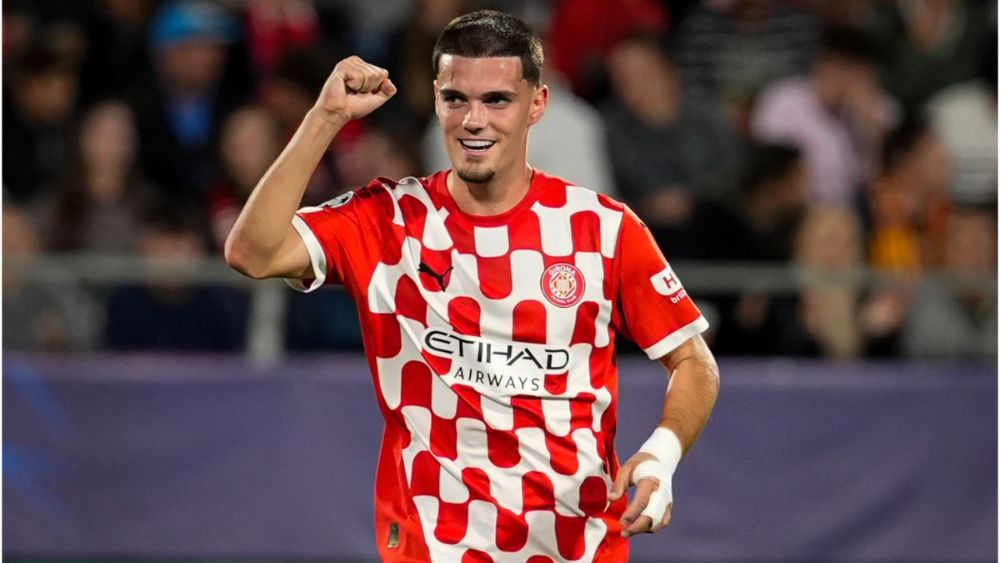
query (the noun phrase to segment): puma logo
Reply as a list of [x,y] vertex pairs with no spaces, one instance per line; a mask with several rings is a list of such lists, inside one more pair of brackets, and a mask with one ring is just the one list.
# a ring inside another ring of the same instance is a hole
[[440,274],[436,272],[425,263],[421,262],[419,265],[418,271],[428,275],[436,279],[442,292],[446,289],[446,278],[452,270],[454,266],[450,266],[447,270]]

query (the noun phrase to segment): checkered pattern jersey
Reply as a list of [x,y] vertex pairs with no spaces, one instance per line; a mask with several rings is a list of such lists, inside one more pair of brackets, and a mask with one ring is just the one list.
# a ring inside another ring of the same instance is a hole
[[320,206],[300,209],[292,222],[308,248],[315,279],[288,283],[308,292],[326,283],[342,284],[358,303],[366,351],[385,425],[375,489],[377,542],[383,562],[489,562],[626,561],[628,545],[617,522],[628,501],[607,502],[607,492],[619,466],[614,447],[618,395],[615,338],[619,333],[635,342],[656,360],[708,326],[643,225],[626,205],[535,170],[527,195],[513,209],[495,216],[473,216],[458,209],[446,186],[447,170],[425,178],[377,179],[365,187]]

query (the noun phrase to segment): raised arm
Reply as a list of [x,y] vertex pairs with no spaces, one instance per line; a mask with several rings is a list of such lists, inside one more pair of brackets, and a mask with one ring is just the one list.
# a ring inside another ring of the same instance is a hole
[[669,523],[673,509],[672,476],[682,456],[697,440],[705,426],[713,409],[720,387],[719,371],[713,355],[700,335],[696,335],[659,360],[671,374],[659,425],[637,453],[628,460],[620,469],[609,497],[612,502],[624,496],[629,486],[636,484],[636,491],[621,519],[624,536],[645,532],[657,532]]
[[244,274],[257,279],[274,277],[303,278],[312,277],[310,259],[304,244],[292,225],[293,216],[299,207],[309,180],[333,138],[349,121],[363,117],[379,107],[395,94],[396,89],[385,70],[365,62],[356,55],[339,61],[327,80],[313,108],[309,111],[290,142],[257,184],[226,240],[224,257],[230,266]]

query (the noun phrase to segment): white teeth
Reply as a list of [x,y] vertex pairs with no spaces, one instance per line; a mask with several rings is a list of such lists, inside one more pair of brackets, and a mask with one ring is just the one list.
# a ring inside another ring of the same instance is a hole
[[480,140],[463,140],[459,142],[465,147],[474,150],[479,150],[486,149],[490,147],[495,143],[494,141]]

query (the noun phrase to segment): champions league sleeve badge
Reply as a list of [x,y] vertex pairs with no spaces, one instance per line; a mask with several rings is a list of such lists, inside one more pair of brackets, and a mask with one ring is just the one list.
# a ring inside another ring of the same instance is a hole
[[541,280],[541,289],[547,300],[554,305],[565,308],[575,305],[582,299],[585,289],[585,280],[583,274],[576,266],[566,263],[559,263],[548,267],[543,274]]
[[322,204],[320,207],[327,208],[337,208],[347,204],[355,195],[355,191],[349,191],[333,198]]

